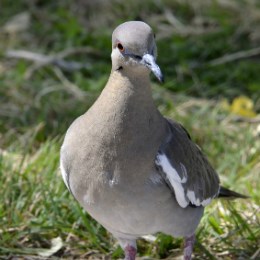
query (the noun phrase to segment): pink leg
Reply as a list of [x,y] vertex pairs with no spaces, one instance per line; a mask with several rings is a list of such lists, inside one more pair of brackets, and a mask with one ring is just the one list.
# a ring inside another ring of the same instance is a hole
[[128,244],[124,249],[125,255],[125,260],[135,260],[135,258],[137,251],[135,247]]
[[191,260],[192,258],[193,247],[195,242],[195,234],[192,235],[188,237],[185,237],[184,248],[184,258],[182,259],[187,260]]

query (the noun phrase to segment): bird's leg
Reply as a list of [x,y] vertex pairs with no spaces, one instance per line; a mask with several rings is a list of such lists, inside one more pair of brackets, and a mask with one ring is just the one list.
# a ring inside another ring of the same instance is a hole
[[135,257],[137,252],[136,247],[133,246],[128,244],[124,249],[125,256],[125,260],[135,260]]
[[137,251],[136,240],[134,239],[118,238],[118,240],[122,249],[124,250],[125,258],[123,259],[128,260],[135,260],[136,255]]
[[192,236],[185,237],[184,246],[184,255],[183,259],[186,260],[191,260],[192,258],[193,247],[195,242],[195,234],[190,235]]

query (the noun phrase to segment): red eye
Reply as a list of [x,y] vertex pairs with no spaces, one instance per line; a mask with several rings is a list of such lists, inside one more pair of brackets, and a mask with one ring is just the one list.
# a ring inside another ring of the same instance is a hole
[[121,52],[124,51],[124,48],[122,44],[121,43],[117,43],[117,47]]

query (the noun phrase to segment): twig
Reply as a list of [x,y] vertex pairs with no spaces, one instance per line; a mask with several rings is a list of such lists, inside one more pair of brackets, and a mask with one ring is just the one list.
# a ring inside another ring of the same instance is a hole
[[68,56],[80,53],[90,54],[90,53],[96,56],[100,56],[100,52],[99,52],[95,49],[91,47],[85,46],[86,47],[81,47],[69,48],[62,51],[56,54],[56,57],[60,59],[63,59],[67,57]]
[[177,31],[182,32],[183,34],[187,33],[187,28],[184,24],[180,22],[172,12],[171,10],[167,9],[166,8],[164,12],[166,19],[167,19],[169,23],[175,27]]
[[48,63],[32,63],[34,64],[30,66],[26,71],[24,75],[24,78],[27,80],[31,78],[31,77],[34,73],[36,71],[43,67],[48,65]]
[[42,90],[38,92],[36,96],[35,97],[35,101],[38,105],[39,104],[41,100],[44,96],[56,91],[59,91],[64,90],[64,86],[62,84],[60,85],[54,84],[56,85],[50,86],[44,86]]
[[260,118],[259,116],[252,118],[243,117],[238,115],[232,114],[232,113],[230,114],[222,120],[222,124],[225,125],[227,125],[233,122],[234,123],[241,123],[252,124],[256,124],[260,123]]
[[257,259],[257,258],[260,254],[260,248],[258,248],[256,252],[249,258],[252,259]]
[[86,92],[82,90],[76,85],[68,80],[63,73],[61,69],[66,70],[72,71],[73,70],[77,70],[88,66],[88,64],[84,64],[72,61],[69,62],[64,60],[64,58],[70,55],[77,53],[88,53],[92,52],[97,55],[98,54],[93,48],[87,47],[80,47],[76,48],[70,48],[65,50],[52,56],[50,55],[45,55],[28,51],[22,50],[10,50],[6,52],[6,56],[12,58],[24,59],[33,61],[35,63],[25,72],[25,78],[30,78],[34,71],[39,69],[44,66],[49,65],[54,65],[53,70],[56,75],[61,82],[65,89],[70,93],[77,99],[82,100],[86,96]]
[[6,56],[10,58],[15,58],[29,60],[35,62],[34,66],[33,67],[30,71],[26,73],[27,77],[31,75],[33,71],[47,65],[51,64],[56,66],[64,70],[71,71],[73,71],[88,67],[89,67],[89,64],[76,62],[74,61],[66,61],[63,59],[59,58],[59,56],[55,55],[53,56],[49,55],[45,55],[28,51],[22,50],[10,50],[6,52]]
[[29,60],[34,62],[35,64],[27,71],[26,76],[26,77],[30,77],[34,71],[44,66],[49,65],[54,65],[64,70],[70,71],[74,71],[91,66],[87,63],[83,63],[72,61],[65,61],[64,58],[71,55],[78,53],[91,53],[95,55],[99,55],[99,53],[94,49],[90,47],[78,47],[76,48],[70,48],[62,51],[54,55],[46,55],[29,51],[25,50],[8,50],[5,55],[9,58],[13,58]]
[[[158,21],[155,23],[159,24],[158,29],[159,29],[158,38],[159,39],[167,38],[168,37],[173,34],[178,34],[184,36],[195,35],[199,35],[204,34],[210,32],[218,31],[220,29],[219,28],[215,26],[211,26],[205,27],[201,25],[200,26],[195,24],[191,25],[186,25],[179,20],[172,12],[171,10],[166,8],[164,11],[164,20],[160,21],[160,24]],[[169,23],[170,24],[165,24],[165,20]]]
[[9,50],[6,52],[6,56],[9,58],[17,58],[29,60],[39,63],[51,63],[54,59],[54,57],[41,54],[28,51],[24,50]]
[[237,122],[241,122],[252,123],[252,124],[257,123],[255,124],[260,123],[260,116],[254,117],[255,118],[250,118],[238,116],[233,116],[233,121]]
[[235,61],[240,59],[244,59],[252,57],[259,55],[260,55],[260,47],[259,47],[257,48],[256,48],[244,51],[240,51],[235,53],[225,55],[219,58],[213,60],[209,62],[208,61],[208,65],[213,66],[215,66],[230,62]]
[[27,226],[23,226],[19,227],[13,227],[6,229],[0,229],[0,234],[6,233],[9,232],[7,233],[15,232],[19,231],[19,232],[25,229],[26,227]]
[[54,67],[54,71],[59,80],[61,81],[63,85],[68,91],[70,93],[76,98],[80,100],[83,100],[86,96],[86,92],[82,90],[76,85],[68,80],[64,75],[62,71],[57,67]]

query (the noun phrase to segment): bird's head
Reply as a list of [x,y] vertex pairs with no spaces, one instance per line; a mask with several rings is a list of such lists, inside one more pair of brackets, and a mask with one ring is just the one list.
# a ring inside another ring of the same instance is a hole
[[154,34],[150,26],[143,22],[139,21],[130,21],[122,24],[117,27],[114,31],[112,35],[112,52],[111,56],[112,58],[113,70],[132,71],[135,73],[149,73],[151,70],[153,73],[160,82],[163,82],[163,75],[159,67],[156,63],[157,51]]

